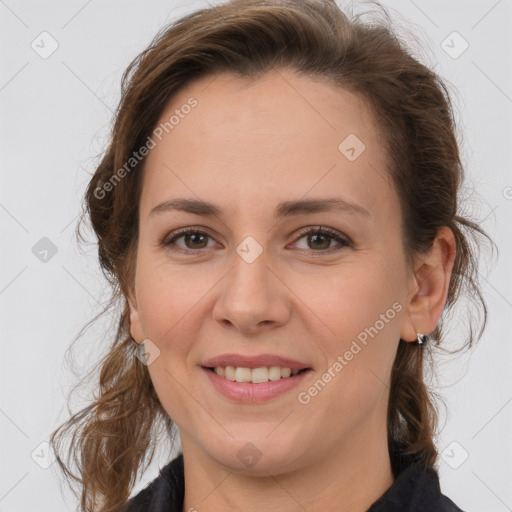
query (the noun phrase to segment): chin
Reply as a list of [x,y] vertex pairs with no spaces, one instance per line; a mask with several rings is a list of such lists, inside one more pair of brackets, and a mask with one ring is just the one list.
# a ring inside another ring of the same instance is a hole
[[230,438],[223,443],[217,443],[208,450],[214,459],[229,470],[238,473],[256,476],[278,475],[296,468],[298,456],[297,446],[304,446],[304,441],[297,438],[295,442],[288,436],[284,439],[276,435],[273,439],[266,433],[252,436],[246,434],[234,439]]

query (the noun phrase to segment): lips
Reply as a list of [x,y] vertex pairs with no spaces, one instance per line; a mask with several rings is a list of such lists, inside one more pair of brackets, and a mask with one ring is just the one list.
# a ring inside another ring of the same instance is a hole
[[202,363],[202,366],[206,368],[225,367],[229,366],[249,368],[252,369],[262,367],[278,366],[288,368],[295,370],[311,369],[310,365],[300,361],[288,358],[270,354],[261,354],[257,356],[253,356],[236,354],[223,354],[207,360]]

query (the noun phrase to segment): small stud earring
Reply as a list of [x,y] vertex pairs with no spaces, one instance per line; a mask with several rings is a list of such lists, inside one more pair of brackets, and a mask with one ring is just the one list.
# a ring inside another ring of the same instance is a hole
[[421,345],[422,344],[427,340],[427,335],[424,335],[420,333],[417,333],[417,343]]

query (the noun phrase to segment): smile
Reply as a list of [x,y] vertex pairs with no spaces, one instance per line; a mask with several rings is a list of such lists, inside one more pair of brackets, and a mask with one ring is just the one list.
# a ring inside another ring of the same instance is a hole
[[244,383],[242,382],[265,383],[271,381],[277,381],[283,378],[289,378],[307,370],[307,368],[300,370],[295,369],[293,370],[288,367],[272,366],[268,367],[264,366],[256,368],[239,367],[229,366],[216,366],[218,367],[208,369],[221,377],[230,381],[235,382]]
[[309,367],[301,370],[292,370],[286,367],[264,367],[252,368],[227,366],[227,367],[203,367],[202,370],[217,393],[233,401],[249,403],[259,403],[269,400],[285,393],[298,385],[313,371]]

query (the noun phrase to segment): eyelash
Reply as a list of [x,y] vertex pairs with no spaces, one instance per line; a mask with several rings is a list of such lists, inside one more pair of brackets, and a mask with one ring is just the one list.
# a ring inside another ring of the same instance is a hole
[[[318,227],[306,229],[300,232],[296,241],[298,241],[306,235],[325,235],[342,245],[337,248],[330,247],[324,250],[312,250],[300,249],[300,250],[319,254],[320,256],[326,253],[330,254],[333,252],[337,252],[347,247],[352,247],[352,243],[347,237],[343,236],[335,230],[326,227],[318,226]],[[179,252],[185,254],[190,254],[197,253],[206,249],[186,249],[173,247],[173,243],[178,239],[188,234],[194,234],[205,235],[208,237],[212,238],[209,234],[194,227],[187,227],[168,234],[159,244],[165,248],[174,252]]]

